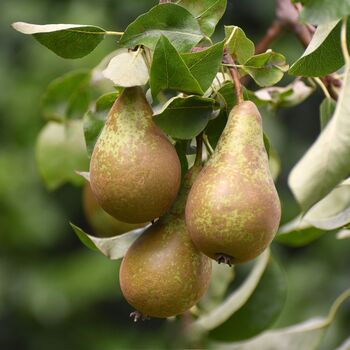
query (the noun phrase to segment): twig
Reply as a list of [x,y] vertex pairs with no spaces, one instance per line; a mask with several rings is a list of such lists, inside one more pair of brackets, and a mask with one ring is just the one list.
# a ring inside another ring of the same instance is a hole
[[282,34],[285,28],[282,23],[278,20],[275,20],[267,31],[263,38],[260,41],[256,46],[255,54],[259,54],[265,52],[270,46],[272,42]]
[[321,79],[317,77],[315,77],[313,78],[315,82],[319,85],[322,90],[324,94],[327,98],[331,98],[331,96],[327,88]]
[[204,135],[203,138],[204,143],[206,147],[206,149],[210,156],[211,155],[214,153],[214,149],[212,147],[210,143],[207,135]]
[[228,64],[228,68],[231,76],[234,82],[235,88],[235,92],[238,104],[243,102],[243,93],[239,75],[236,66],[235,68],[235,63],[232,57],[229,53],[227,49],[225,47],[224,52],[224,62]]
[[[256,46],[256,54],[264,52],[270,47],[271,43],[275,40],[286,30],[292,30],[292,31],[304,47],[306,48],[309,44],[315,31],[314,27],[310,25],[304,25],[299,22],[299,12],[302,6],[293,5],[290,0],[277,0],[276,5],[276,20],[271,25],[264,36]],[[333,99],[337,100],[338,95],[334,88],[335,87],[341,87],[341,82],[331,74],[319,79],[321,79],[329,94]],[[247,77],[244,77],[243,83],[246,84],[248,80]]]

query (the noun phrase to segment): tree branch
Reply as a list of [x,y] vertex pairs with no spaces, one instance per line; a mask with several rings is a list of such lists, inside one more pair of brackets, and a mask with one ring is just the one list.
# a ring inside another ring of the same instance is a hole
[[259,54],[265,52],[270,46],[272,42],[278,38],[283,32],[285,28],[282,23],[279,20],[275,20],[269,28],[264,36],[256,46],[255,54]]
[[235,63],[232,57],[229,53],[227,49],[225,47],[224,52],[224,60],[223,58],[224,63],[226,63],[230,65],[228,68],[231,76],[234,82],[235,88],[235,92],[238,104],[243,102],[243,93],[239,75],[236,67],[234,67]]

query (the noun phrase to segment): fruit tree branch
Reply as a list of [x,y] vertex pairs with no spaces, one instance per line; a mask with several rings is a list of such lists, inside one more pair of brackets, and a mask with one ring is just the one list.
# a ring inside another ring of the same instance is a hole
[[232,57],[229,53],[227,49],[225,47],[224,52],[224,57],[223,61],[230,66],[228,66],[229,71],[232,78],[234,82],[235,88],[235,92],[238,104],[243,102],[243,93],[239,75],[236,66],[235,68],[235,63]]

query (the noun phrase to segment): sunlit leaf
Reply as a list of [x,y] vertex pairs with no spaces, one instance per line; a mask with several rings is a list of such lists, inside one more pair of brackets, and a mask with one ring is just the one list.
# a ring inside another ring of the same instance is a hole
[[314,204],[325,196],[338,184],[348,176],[350,172],[350,161],[349,157],[350,151],[350,110],[348,101],[350,100],[350,65],[345,72],[343,83],[335,112],[331,120],[327,125],[318,138],[302,158],[295,166],[289,176],[289,185],[294,195],[300,204],[303,210],[307,210]]
[[112,58],[107,67],[102,73],[106,78],[111,80],[118,86],[125,87],[140,86],[144,85],[148,82],[149,76],[148,69],[143,57],[142,53],[139,51],[133,51],[126,49],[120,49],[114,57]]
[[98,44],[104,39],[105,34],[105,30],[99,27],[90,25],[70,24],[52,24],[40,25],[22,22],[17,22],[12,24],[13,28],[22,33],[33,35],[35,39],[58,55],[64,58],[80,58],[85,56],[95,49]]
[[290,84],[284,87],[275,86],[262,89],[255,91],[255,94],[259,100],[266,102],[270,104],[276,108],[287,107],[291,107],[299,104],[306,100],[315,90],[312,86],[306,85],[303,81],[299,80],[295,80]]
[[116,260],[122,258],[125,254],[131,245],[149,226],[149,225],[144,228],[134,230],[118,236],[107,238],[100,238],[92,236],[88,234],[81,229],[75,225],[71,223],[70,225],[81,241],[84,245],[93,250],[97,250],[107,257],[112,260]]

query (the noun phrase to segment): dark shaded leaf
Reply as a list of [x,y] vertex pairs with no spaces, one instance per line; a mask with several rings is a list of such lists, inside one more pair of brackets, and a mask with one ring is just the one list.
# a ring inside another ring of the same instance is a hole
[[206,126],[213,110],[215,100],[196,96],[190,96],[186,97],[176,97],[168,101],[168,102],[163,108],[161,112],[153,117],[154,122],[170,136],[177,139],[191,139],[198,135]]
[[127,47],[132,48],[138,45],[144,45],[154,50],[160,37],[165,36],[179,52],[183,52],[187,51],[197,44],[203,37],[197,20],[184,8],[175,4],[167,3],[158,5],[154,7],[146,13],[140,16],[128,26],[120,40],[120,44]]

